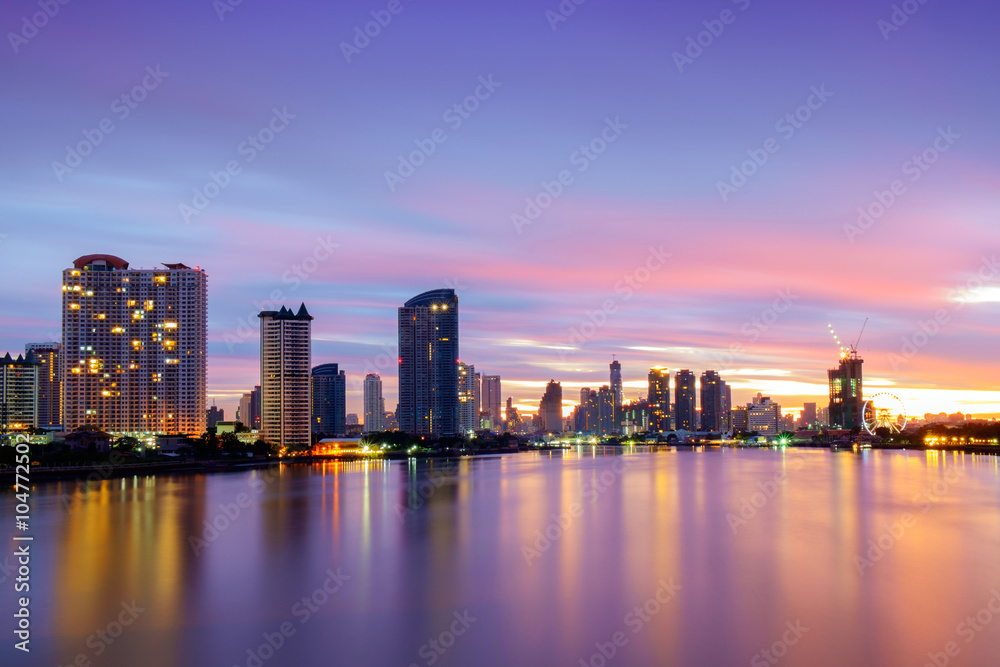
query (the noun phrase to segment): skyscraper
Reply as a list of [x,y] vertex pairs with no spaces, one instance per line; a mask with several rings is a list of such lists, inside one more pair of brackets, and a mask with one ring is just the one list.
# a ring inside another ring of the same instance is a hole
[[462,433],[467,433],[479,429],[479,415],[477,409],[475,381],[476,383],[476,374],[474,365],[459,363],[458,372],[459,416]]
[[610,387],[612,392],[613,408],[613,415],[612,419],[613,425],[613,430],[619,430],[621,422],[621,411],[623,399],[623,391],[621,365],[615,358],[609,366],[610,372]]
[[243,394],[240,400],[237,418],[247,427],[253,430],[259,430],[261,426],[261,388],[259,384],[250,392]]
[[316,366],[312,370],[311,407],[312,415],[312,432],[326,436],[346,436],[346,373],[335,363],[328,363]]
[[614,396],[612,388],[607,385],[603,385],[597,393],[597,412],[598,432],[602,434],[610,434],[618,430],[614,420],[616,413],[614,403]]
[[803,404],[803,409],[800,420],[800,427],[808,429],[813,428],[817,423],[817,404],[814,402],[807,402]]
[[664,431],[670,428],[669,420],[670,412],[670,377],[669,370],[665,368],[650,368],[648,375],[647,403],[651,412],[650,429],[657,431]]
[[35,360],[39,363],[38,376],[38,395],[37,399],[38,428],[53,430],[60,430],[62,423],[62,375],[60,350],[61,344],[56,342],[26,344],[25,353],[32,352]]
[[311,446],[311,322],[314,318],[307,312],[304,302],[296,313],[283,306],[280,311],[265,311],[258,314],[261,327],[261,435],[265,441],[284,446]]
[[723,416],[725,409],[725,392],[724,385],[717,371],[707,370],[701,376],[701,385],[700,390],[702,407],[700,417],[702,431],[718,431],[722,428]]
[[0,361],[0,433],[19,432],[38,427],[37,397],[38,393],[38,375],[40,364],[35,359],[33,354],[30,350],[25,357],[20,355],[15,359],[8,353]]
[[695,393],[696,377],[692,371],[686,369],[678,371],[675,377],[675,395],[676,429],[692,431],[696,430],[698,423],[696,409],[696,400]]
[[501,410],[502,397],[501,392],[501,379],[499,375],[485,375],[482,380],[482,403],[483,409],[487,412],[493,427],[496,428],[503,422]]
[[364,427],[364,433],[378,432],[384,430],[384,402],[382,394],[382,382],[380,376],[374,373],[370,373],[365,376],[363,387]]
[[399,373],[399,418],[400,430],[415,435],[454,435],[460,432],[458,388],[459,338],[458,313],[458,300],[453,289],[439,289],[423,293],[411,299],[398,309]]
[[558,433],[562,433],[563,429],[562,404],[562,391],[561,384],[551,379],[547,386],[539,405],[539,417],[541,421],[540,429],[545,432]]
[[130,269],[127,261],[109,254],[84,255],[73,262],[73,267],[63,271],[62,330],[63,428],[68,431],[87,424],[115,433],[180,433],[196,435],[206,431],[206,306],[207,276],[203,270],[179,264],[163,264],[163,269]]
[[863,360],[854,352],[842,354],[838,367],[828,371],[830,400],[829,409],[829,423],[832,428],[848,429],[861,428],[864,416],[863,411],[864,405],[862,375]]

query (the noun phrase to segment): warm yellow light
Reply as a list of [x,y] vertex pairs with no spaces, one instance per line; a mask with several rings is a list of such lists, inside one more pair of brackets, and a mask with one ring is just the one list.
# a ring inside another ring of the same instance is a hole
[[70,304],[69,308],[74,310],[79,309],[79,305],[77,304]]
[[164,327],[170,329],[177,328],[177,325],[178,326],[176,322],[166,322],[165,324],[164,322]]

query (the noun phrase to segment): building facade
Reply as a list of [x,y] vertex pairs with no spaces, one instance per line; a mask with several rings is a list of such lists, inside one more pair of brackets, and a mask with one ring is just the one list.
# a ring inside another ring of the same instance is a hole
[[650,410],[650,420],[649,429],[657,431],[663,431],[670,430],[670,409],[671,405],[670,394],[670,374],[667,368],[653,368],[649,370],[648,377],[647,402]]
[[466,434],[476,431],[480,425],[477,407],[475,381],[476,383],[476,374],[474,365],[459,363],[458,370],[459,418],[462,432]]
[[38,386],[37,409],[38,415],[37,428],[52,430],[61,430],[62,424],[62,391],[61,344],[56,342],[26,344],[25,353],[32,353],[35,359],[39,363],[38,374]]
[[695,431],[698,427],[698,422],[696,408],[696,376],[689,370],[684,369],[677,372],[675,379],[675,429],[680,430]]
[[72,268],[63,271],[61,370],[63,385],[63,428],[68,431],[87,424],[113,433],[180,433],[198,436],[206,430],[206,377],[207,275],[199,267],[191,268],[183,264],[163,264],[163,269],[130,269],[127,261],[111,255],[86,255],[75,260]]
[[502,396],[501,379],[499,375],[486,375],[482,377],[482,408],[486,416],[490,421],[490,427],[494,429],[501,428],[503,421],[501,410]]
[[781,406],[775,403],[768,397],[762,397],[758,394],[753,403],[747,405],[748,430],[763,435],[777,435],[782,429]]
[[829,407],[829,424],[832,428],[849,429],[860,428],[863,424],[864,415],[863,382],[863,360],[853,352],[842,357],[837,368],[828,371],[830,400]]
[[453,289],[440,289],[423,293],[406,302],[398,311],[399,371],[399,429],[409,434],[446,436],[457,435],[461,431],[458,394],[459,335],[458,316],[458,299]]
[[261,426],[260,422],[261,406],[261,386],[257,384],[251,392],[243,394],[240,400],[238,411],[237,418],[243,425],[252,430],[260,430]]
[[363,383],[364,433],[379,432],[384,430],[384,401],[382,393],[382,381],[379,375],[375,373],[368,373],[365,378]]
[[39,383],[38,378],[40,365],[30,350],[25,356],[20,355],[15,359],[8,353],[0,361],[0,434],[22,432],[38,427],[38,393]]
[[539,429],[545,432],[558,433],[563,433],[562,398],[562,389],[560,383],[550,380],[540,402],[538,415],[540,420]]
[[713,432],[722,430],[724,423],[729,421],[723,418],[726,413],[725,404],[726,400],[725,385],[717,371],[709,370],[702,373],[700,386],[701,406],[700,420],[701,424],[701,430]]
[[613,408],[613,430],[618,431],[621,427],[622,417],[623,389],[621,363],[614,359],[609,366],[609,375],[610,387],[612,392]]
[[347,430],[346,409],[346,373],[334,362],[316,366],[312,370],[311,402],[312,418],[312,432],[327,437],[337,437],[346,435]]
[[287,447],[307,447],[311,445],[311,322],[313,318],[302,303],[297,313],[283,306],[279,311],[263,311],[257,315],[260,321],[261,369],[261,437],[268,442]]

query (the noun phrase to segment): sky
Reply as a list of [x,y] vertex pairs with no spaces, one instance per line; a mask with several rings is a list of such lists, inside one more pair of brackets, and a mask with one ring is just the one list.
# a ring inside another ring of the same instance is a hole
[[460,357],[485,374],[501,374],[504,394],[532,412],[550,378],[562,382],[567,411],[583,386],[607,385],[613,355],[622,363],[627,399],[643,394],[649,367],[718,369],[740,403],[760,391],[790,408],[827,400],[826,371],[840,356],[829,326],[846,342],[859,341],[868,391],[899,395],[910,412],[1000,413],[997,362],[1000,304],[1000,96],[996,5],[985,0],[811,3],[750,0],[685,3],[529,0],[485,4],[442,0],[303,0],[71,1],[40,15],[46,3],[12,0],[0,6],[0,157],[0,351],[22,352],[24,343],[59,338],[60,271],[84,253],[113,253],[142,268],[176,261],[206,269],[209,279],[208,395],[231,416],[240,395],[259,381],[257,313],[262,307],[305,304],[313,315],[313,363],[338,362],[348,375],[348,412],[360,412],[363,374],[380,372],[388,410],[396,401],[396,307],[422,291],[451,286],[460,296]]

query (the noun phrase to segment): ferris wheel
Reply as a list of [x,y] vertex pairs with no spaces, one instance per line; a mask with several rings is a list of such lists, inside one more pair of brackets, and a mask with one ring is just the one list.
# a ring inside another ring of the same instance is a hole
[[864,428],[867,433],[874,436],[877,429],[886,428],[893,433],[898,433],[905,429],[908,422],[905,406],[901,400],[893,394],[885,392],[880,392],[870,397],[866,402],[863,410]]

